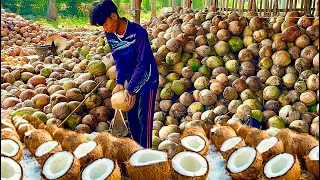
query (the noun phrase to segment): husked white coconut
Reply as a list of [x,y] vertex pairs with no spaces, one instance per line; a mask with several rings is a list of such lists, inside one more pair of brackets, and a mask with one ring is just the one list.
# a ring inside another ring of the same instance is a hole
[[187,136],[182,139],[181,140],[181,144],[188,149],[193,150],[191,151],[199,152],[204,149],[206,144],[204,139],[203,139],[199,136]]
[[75,150],[74,153],[75,156],[79,159],[85,156],[92,151],[93,151],[93,150],[97,145],[98,144],[94,141],[88,141],[90,142],[80,144]]
[[109,179],[113,174],[118,176],[118,180],[121,177],[119,167],[117,167],[114,161],[110,159],[104,158],[100,158],[102,159],[98,159],[87,165],[84,169],[81,175],[81,179],[84,180],[100,180]]
[[209,167],[208,164],[207,160],[204,157],[197,153],[193,152],[183,151],[185,152],[181,152],[175,155],[172,160],[172,166],[175,172],[180,175],[184,176],[191,177],[205,176],[208,172]]
[[16,155],[19,151],[19,147],[20,148],[18,144],[14,141],[10,139],[3,139],[5,140],[1,140],[1,155],[6,155],[4,156],[12,157]]
[[131,165],[136,166],[144,166],[167,161],[168,157],[166,152],[156,150],[148,149],[143,149],[145,150],[140,150],[133,154],[130,158]]
[[275,146],[278,141],[279,140],[275,137],[270,137],[272,138],[265,139],[260,142],[257,147],[258,152],[262,153],[261,154],[267,151],[273,147]]
[[56,141],[48,141],[46,142],[45,142],[38,147],[35,153],[35,156],[40,157],[46,154],[56,147],[57,146],[60,144]]
[[23,177],[23,170],[20,164],[14,160],[12,158],[8,157],[1,156],[1,180],[21,180]]
[[239,137],[234,137],[227,139],[221,146],[220,151],[225,152],[231,149],[236,145],[240,143],[243,139]]
[[233,173],[239,173],[249,168],[254,161],[256,156],[256,152],[254,148],[250,147],[244,147],[237,150],[233,153],[231,154],[227,164],[228,169]]

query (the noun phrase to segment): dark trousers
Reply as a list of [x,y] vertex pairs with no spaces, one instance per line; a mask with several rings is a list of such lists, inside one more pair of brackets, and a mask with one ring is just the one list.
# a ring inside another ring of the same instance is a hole
[[143,147],[147,149],[148,148],[152,148],[152,137],[153,121],[155,98],[157,90],[156,89],[152,90],[143,92],[140,92],[136,94],[136,99],[135,103],[133,107],[130,111],[127,112],[128,122],[132,137],[137,142]]

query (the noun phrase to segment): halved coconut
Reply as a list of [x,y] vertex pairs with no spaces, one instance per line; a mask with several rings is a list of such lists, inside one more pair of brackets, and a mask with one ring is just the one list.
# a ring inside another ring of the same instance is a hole
[[269,134],[265,131],[255,128],[252,128],[252,129],[247,135],[245,139],[245,143],[249,146],[255,147],[263,140],[269,138]]
[[45,125],[38,117],[30,115],[25,115],[27,116],[22,117],[29,122],[31,124],[37,129],[44,129],[45,127]]
[[17,127],[17,132],[20,138],[21,142],[24,142],[25,132],[29,131],[30,130],[34,130],[36,129],[32,126],[34,125],[28,124],[20,124],[18,128]]
[[233,137],[237,136],[235,132],[231,127],[227,126],[219,126],[221,127],[216,127],[211,129],[211,134],[210,138],[212,143],[215,147],[216,149],[220,149],[224,141],[231,137]]
[[1,121],[1,129],[6,128],[10,128],[15,129],[14,125],[10,122],[8,121]]
[[272,138],[265,139],[260,142],[256,148],[258,152],[262,155],[263,161],[264,162],[265,162],[271,157],[277,154],[282,153],[284,152],[284,148],[281,140],[279,140],[275,137],[270,137]]
[[189,128],[185,128],[181,136],[181,138],[192,135],[198,135],[202,137],[206,137],[206,134],[203,128],[187,127]]
[[83,168],[90,162],[96,159],[102,158],[103,157],[103,153],[101,145],[98,144],[94,141],[88,141],[90,142],[80,144],[75,150],[74,153],[75,157],[77,157],[80,161],[81,167]]
[[50,155],[51,155],[59,151],[62,151],[61,145],[56,141],[54,141],[50,140],[52,141],[47,141],[40,145],[37,149],[35,153],[35,157],[38,162],[42,167],[44,162]]
[[231,127],[234,131],[238,131],[237,130],[242,124],[238,121],[232,121],[232,119],[231,119],[227,121],[227,125]]
[[7,157],[1,156],[1,179],[10,180],[22,180],[23,178],[23,169],[21,165],[16,161],[13,159],[9,157]]
[[48,126],[47,125],[45,129],[53,138],[53,134],[58,128],[56,125],[52,124]]
[[47,141],[53,140],[49,133],[46,131],[42,129],[38,129],[36,130],[31,132],[31,134],[25,139],[25,143],[27,148],[30,152],[32,154],[34,154],[36,150],[37,150],[40,145]]
[[11,131],[1,131],[1,140],[4,139],[11,139],[17,141],[21,142],[20,141],[20,138],[15,131],[9,132]]
[[319,179],[319,146],[317,146],[313,148],[305,158],[306,166],[307,170],[317,178],[315,179]]
[[36,131],[34,130],[30,130],[24,133],[24,142],[27,142],[27,140],[33,131]]
[[100,158],[102,159],[97,159],[92,162],[86,166],[82,172],[81,176],[82,180],[95,180],[99,179],[104,180],[120,180],[121,178],[121,174],[119,166],[118,167],[117,163],[110,159],[104,158]]
[[20,138],[18,134],[15,129],[9,128],[5,128],[1,129],[1,134],[3,133],[10,132],[8,133],[12,134],[18,138]]
[[246,125],[242,125],[237,129],[236,133],[238,137],[239,136],[243,138],[244,140],[246,138],[250,131],[251,133],[252,129],[252,128]]
[[42,173],[46,179],[55,179],[64,180],[79,179],[80,171],[80,163],[78,159],[70,152],[66,151],[61,151],[53,154],[46,159],[42,167]]
[[209,143],[207,138],[206,137],[204,138],[200,136],[196,135],[189,135],[191,136],[186,136],[183,138],[181,138],[178,148],[177,152],[179,152],[187,150],[191,151],[196,152],[202,155],[206,155],[208,153],[209,149]]
[[132,180],[148,180],[153,179],[158,180],[168,179],[171,175],[172,168],[170,163],[168,160],[167,153],[166,153],[162,151],[147,149],[142,149],[144,150],[139,150],[132,154],[128,162],[125,163],[126,165],[128,177]]
[[276,155],[267,161],[263,169],[264,175],[268,178],[272,179],[287,180],[299,180],[300,178],[301,171],[299,162],[297,158],[293,155],[288,153],[281,153]]
[[172,141],[168,140],[165,140],[161,142],[158,146],[158,150],[159,150],[163,151],[167,153],[169,159],[170,157],[170,159],[177,153],[178,145],[178,144]]
[[71,132],[66,136],[62,142],[61,146],[63,150],[68,150],[74,152],[74,151],[80,144],[88,142],[88,141],[83,134],[78,133],[71,131],[73,132]]
[[257,177],[261,174],[262,166],[263,166],[262,161],[263,161],[260,153],[256,151],[256,149],[252,147],[248,146],[246,146],[240,148],[236,150],[230,155],[228,160],[227,163],[226,169],[230,177],[234,179],[257,179]]
[[14,123],[14,124],[17,129],[21,124],[28,124],[30,123],[26,120],[22,118],[18,118]]
[[104,157],[112,159],[114,159],[115,155],[111,153],[115,152],[113,150],[113,142],[117,140],[118,138],[105,131],[104,131],[94,138],[94,141],[101,145],[102,149],[104,153]]
[[59,128],[57,129],[53,132],[53,136],[52,136],[54,140],[58,141],[61,145],[63,141],[66,136],[70,133],[71,133],[71,131],[63,128]]
[[220,152],[223,157],[223,158],[227,160],[233,151],[239,148],[246,146],[245,142],[244,141],[241,137],[230,137],[232,138],[228,138],[226,141],[225,140],[221,146],[220,151]]
[[282,141],[284,148],[285,152],[288,152],[288,141],[296,134],[294,133],[289,129],[287,128],[283,129],[281,129],[276,135],[275,137]]
[[190,180],[206,180],[208,175],[209,169],[209,164],[206,158],[197,153],[188,151],[178,153],[173,157],[172,161],[172,165],[173,169],[172,178],[174,180],[185,180],[183,179]]
[[13,159],[17,161],[20,161],[23,155],[23,150],[22,145],[20,141],[16,141],[11,139],[2,139],[1,142],[1,155],[8,156],[6,157],[11,157]]

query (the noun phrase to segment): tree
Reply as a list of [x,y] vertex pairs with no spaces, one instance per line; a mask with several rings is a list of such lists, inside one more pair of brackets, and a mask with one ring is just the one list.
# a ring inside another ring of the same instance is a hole
[[49,4],[46,16],[47,18],[47,19],[55,21],[58,19],[58,13],[56,5],[56,0],[49,0]]
[[156,17],[156,0],[151,0],[151,17]]

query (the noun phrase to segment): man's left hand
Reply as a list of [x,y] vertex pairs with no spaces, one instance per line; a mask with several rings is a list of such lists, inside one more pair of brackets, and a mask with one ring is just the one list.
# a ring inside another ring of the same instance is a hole
[[134,105],[135,101],[135,95],[131,94],[126,90],[125,89],[126,99],[129,107],[132,107]]

